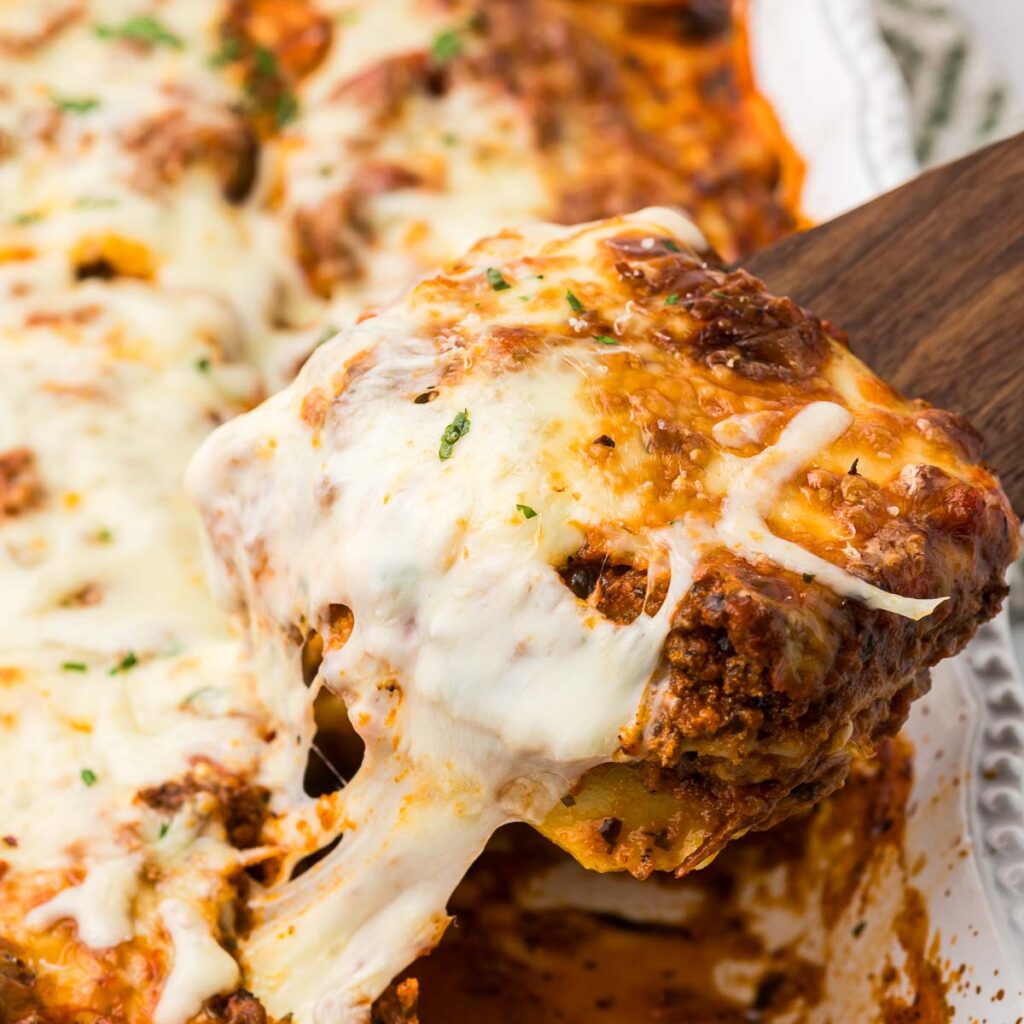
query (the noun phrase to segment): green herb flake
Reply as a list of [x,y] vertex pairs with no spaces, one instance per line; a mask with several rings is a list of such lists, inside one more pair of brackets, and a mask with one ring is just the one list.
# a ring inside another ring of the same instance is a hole
[[184,45],[182,39],[164,26],[158,19],[151,15],[138,15],[127,20],[120,25],[104,24],[97,24],[94,29],[97,36],[103,39],[120,39],[152,46],[164,46],[175,49],[182,49]]
[[486,275],[491,287],[494,291],[508,290],[511,286],[505,279],[499,270],[493,267],[487,268]]
[[84,672],[88,671],[88,666],[83,662],[77,662],[67,661],[62,663],[62,668],[64,671],[79,672]]
[[259,75],[270,78],[276,77],[277,73],[277,60],[273,51],[265,47],[256,47],[253,56],[255,68]]
[[803,573],[802,576],[803,582],[808,583],[808,584],[814,581],[816,577],[815,574],[809,573]]
[[585,308],[583,304],[571,290],[566,290],[566,299],[570,307],[575,314],[584,314]]
[[672,293],[665,299],[665,304],[669,306],[674,306],[678,304],[680,297],[678,293]]
[[83,768],[80,773],[80,778],[85,785],[89,787],[93,786],[98,780],[98,778],[94,771],[88,768]]
[[711,296],[712,295],[719,298],[729,298],[728,294],[724,291],[720,289],[715,289],[710,292]]
[[438,34],[433,41],[430,48],[430,58],[436,64],[444,64],[459,56],[463,48],[463,40],[458,30],[447,30]]
[[21,226],[24,226],[39,222],[42,218],[42,214],[36,211],[30,211],[17,214],[13,219],[14,223]]
[[673,252],[677,252],[678,253],[682,251],[679,245],[671,238],[666,238],[661,241],[665,248]]
[[160,825],[158,835],[158,839],[163,839],[167,834],[170,828],[169,823],[163,821]]
[[119,663],[108,671],[112,675],[123,673],[129,670],[138,664],[138,659],[134,652],[130,651],[124,655]]
[[595,340],[605,345],[618,345],[619,343],[618,339],[608,335],[602,334],[595,335]]
[[454,445],[470,431],[470,421],[468,410],[463,410],[457,414],[443,432],[439,449],[439,458],[444,461],[452,457]]
[[459,142],[459,138],[454,132],[444,132],[441,139],[446,146],[456,146]]
[[243,48],[241,40],[236,35],[225,38],[219,50],[210,56],[208,63],[212,68],[220,68],[235,62],[241,57]]
[[94,97],[74,97],[62,96],[51,92],[50,99],[61,111],[76,114],[86,114],[100,107],[102,102]]
[[524,504],[517,504],[516,507],[519,512],[523,515],[524,519],[528,520],[537,516],[539,514],[531,507]]
[[101,543],[111,543],[113,540],[113,534],[111,530],[107,528],[99,528],[96,533],[96,540]]
[[198,358],[194,364],[196,370],[201,373],[209,373],[211,366],[211,362],[209,358],[205,357]]
[[82,196],[75,200],[74,204],[76,208],[85,209],[98,209],[111,208],[118,205],[118,201],[116,198],[106,197]]
[[286,90],[280,93],[275,104],[275,120],[278,128],[282,128],[293,122],[298,115],[299,105],[296,96],[291,92]]

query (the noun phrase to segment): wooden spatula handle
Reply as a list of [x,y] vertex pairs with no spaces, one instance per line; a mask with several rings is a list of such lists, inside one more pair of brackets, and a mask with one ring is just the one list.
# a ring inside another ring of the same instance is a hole
[[927,173],[908,184],[826,224],[787,239],[743,263],[778,293],[786,294],[847,331],[854,351],[903,394],[925,399],[965,415],[985,435],[987,460],[995,467],[1018,514],[1024,511],[1024,133]]

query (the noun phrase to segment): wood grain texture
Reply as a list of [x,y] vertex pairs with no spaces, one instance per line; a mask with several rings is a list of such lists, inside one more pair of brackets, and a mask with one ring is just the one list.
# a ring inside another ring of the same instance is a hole
[[987,459],[998,472],[1017,513],[1024,511],[1024,133],[938,169],[835,220],[784,240],[744,261],[744,267],[765,280],[772,291],[788,295],[848,332],[854,352],[900,391],[963,414],[985,435]]

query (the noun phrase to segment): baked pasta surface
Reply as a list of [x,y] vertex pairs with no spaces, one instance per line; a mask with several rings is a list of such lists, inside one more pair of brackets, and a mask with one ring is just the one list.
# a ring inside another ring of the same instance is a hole
[[354,1020],[399,970],[441,935],[450,892],[496,828],[509,821],[530,821],[592,869],[688,870],[708,862],[729,839],[809,806],[844,781],[853,756],[898,729],[934,662],[960,648],[1003,599],[1005,569],[1016,549],[1017,523],[995,479],[978,461],[974,433],[957,417],[902,399],[873,375],[819,320],[742,272],[715,271],[693,222],[657,208],[573,228],[536,225],[488,238],[383,310],[319,348],[287,389],[219,429],[197,454],[188,474],[210,537],[218,594],[247,617],[254,648],[301,689],[302,651],[317,637],[317,683],[340,693],[367,748],[360,769],[320,821],[319,846],[342,835],[339,846],[300,878],[271,886],[244,947],[250,980],[271,1013]]
[[[287,382],[315,346],[484,234],[527,219],[580,220],[661,201],[684,206],[727,258],[778,237],[795,223],[799,165],[747,81],[742,43],[724,4],[489,3],[485,9],[434,0],[357,3],[183,0],[127,7],[113,0],[0,0],[0,348],[4,398],[0,426],[0,930],[0,1020],[101,1020],[171,1024],[210,1017],[261,1024],[264,1008],[241,987],[256,983],[245,944],[255,922],[248,901],[343,827],[339,797],[309,798],[313,703],[290,673],[300,638],[310,676],[323,647],[348,635],[351,609],[335,608],[317,634],[307,622],[280,651],[250,657],[247,639],[206,595],[194,513],[179,484],[187,461],[209,431]],[[715,679],[724,697],[693,705],[671,682],[649,710],[643,760],[661,804],[642,813],[670,824],[689,776],[727,788],[762,787],[745,815],[714,824],[720,837],[785,807],[796,777],[777,783],[772,756],[757,748],[755,713],[776,728],[813,720],[816,743],[843,715],[814,692],[795,697],[787,681],[774,706],[761,708]],[[604,622],[625,624],[658,599],[670,576],[651,571],[651,594],[638,590],[639,552],[606,570],[595,563],[603,537],[573,537],[564,584]],[[681,863],[681,825],[649,849],[629,818],[609,844],[586,815],[565,812],[542,827],[589,864],[643,871],[667,841],[666,862]],[[952,593],[958,643],[998,554],[987,552],[966,565],[959,591],[944,589],[938,557],[921,594]],[[848,750],[899,719],[880,681],[889,661],[863,687],[883,701],[875,722],[869,712],[815,779],[842,777]],[[736,558],[715,560],[729,601],[728,622],[704,623],[695,607],[691,632],[718,642],[751,584]],[[619,498],[628,481],[589,442],[572,457]],[[576,808],[636,789],[636,767],[602,785],[575,782]],[[842,643],[832,663],[821,654],[819,683],[849,692]],[[506,338],[493,359],[533,362],[537,340]],[[675,455],[642,455],[656,488],[664,488]],[[908,694],[910,666],[939,653],[935,641],[892,669]],[[729,768],[751,751],[761,778],[729,778]],[[813,607],[833,607],[827,588],[806,585]],[[753,660],[760,683],[792,671]],[[603,313],[581,279],[585,322]],[[687,716],[691,707],[713,709],[701,733]],[[879,585],[911,594],[897,567]],[[742,723],[726,755],[721,733],[734,718]],[[695,665],[694,643],[668,660]],[[787,623],[752,604],[758,623]],[[881,646],[902,651],[901,627]],[[608,408],[609,430],[625,414]]]

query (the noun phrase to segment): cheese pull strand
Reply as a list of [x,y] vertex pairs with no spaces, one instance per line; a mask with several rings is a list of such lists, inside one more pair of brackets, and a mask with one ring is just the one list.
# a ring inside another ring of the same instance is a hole
[[385,758],[371,755],[344,792],[345,829],[337,848],[297,880],[253,903],[258,923],[246,943],[245,960],[249,980],[271,1015],[320,1024],[353,1024],[367,1020],[372,1001],[405,966],[434,946],[448,925],[447,900],[494,830],[507,820],[496,794],[477,789],[459,792],[459,782],[439,769],[425,770],[422,764],[399,769]]

